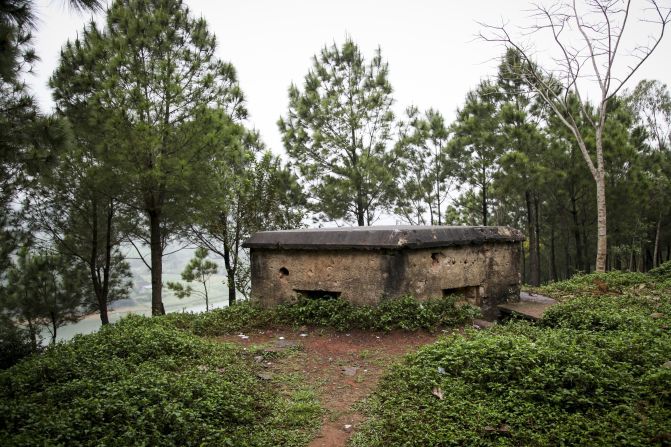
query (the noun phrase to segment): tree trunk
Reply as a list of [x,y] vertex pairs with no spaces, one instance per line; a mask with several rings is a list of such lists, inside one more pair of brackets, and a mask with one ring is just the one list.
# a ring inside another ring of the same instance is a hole
[[482,208],[483,222],[483,226],[487,226],[488,222],[488,218],[487,213],[488,215],[487,204],[487,190],[486,186],[483,181],[482,192]]
[[107,304],[106,302],[101,303],[101,299],[98,299],[99,304],[100,308],[99,311],[102,325],[106,325],[109,324],[109,320]]
[[550,252],[551,260],[551,277],[554,282],[558,281],[558,276],[556,260],[555,239],[555,226],[553,221],[551,228],[551,243],[550,247],[551,253]]
[[587,253],[588,249],[587,242],[589,240],[587,235],[586,224],[587,212],[583,209],[583,214],[580,225],[581,235],[581,239],[583,243],[583,250],[584,260],[583,258],[584,272],[589,274],[591,271],[591,263],[587,259]]
[[102,325],[109,324],[106,299],[102,290],[97,269],[98,267],[97,257],[98,253],[98,219],[97,202],[94,198],[92,201],[91,215],[92,219],[91,244],[90,258],[88,263],[89,267],[89,272],[94,292],[98,306],[99,313]]
[[440,193],[441,195],[440,186],[438,160],[438,156],[434,154],[434,158],[436,166],[435,174],[436,180],[436,209],[438,217],[438,225],[441,226],[442,224],[441,213],[441,209]]
[[537,232],[535,227],[536,223],[535,212],[536,209],[533,203],[531,191],[525,191],[525,196],[527,208],[527,225],[529,240],[529,284],[536,286],[540,286],[539,259],[537,248]]
[[235,272],[232,271],[227,273],[228,291],[229,302],[229,306],[231,306],[235,305],[236,301],[236,297],[235,278]]
[[32,320],[28,319],[27,321],[29,336],[30,336],[31,344],[33,352],[36,352],[38,348],[37,337],[37,332]]
[[231,252],[225,244],[223,256],[225,267],[227,274],[228,298],[229,303],[229,307],[235,305],[236,301],[235,274],[235,269],[232,264],[230,258]]
[[151,262],[152,305],[152,316],[164,315],[165,311],[162,299],[162,251],[161,230],[160,226],[161,222],[160,217],[160,212],[156,210],[148,211],[150,223],[150,240]]
[[108,307],[109,287],[112,264],[112,252],[113,248],[112,239],[112,225],[114,213],[114,199],[110,199],[107,216],[106,227],[105,263],[103,269],[103,276],[102,293],[100,307],[100,311],[102,324],[109,324],[108,313]]
[[565,235],[565,239],[566,243],[564,245],[565,273],[567,279],[569,279],[575,270],[571,270],[570,246],[570,233],[566,227]]
[[573,230],[576,247],[576,261],[575,263],[576,267],[573,271],[585,271],[583,262],[584,256],[584,252],[582,243],[580,235],[580,227],[578,219],[578,212],[576,202],[576,198],[573,194],[571,197],[571,205],[572,207],[570,212],[572,216],[573,222]]
[[606,101],[604,100],[601,106],[600,126],[596,133],[596,156],[597,160],[596,181],[596,199],[597,221],[596,260],[595,270],[601,273],[606,271],[606,257],[608,254],[608,226],[606,222],[606,170],[603,159],[603,130],[606,118]]
[[542,272],[541,269],[540,244],[540,219],[539,200],[536,192],[533,196],[535,209],[534,215],[536,236],[535,241],[535,246],[536,256],[538,264],[537,268],[538,272],[538,281],[540,286],[540,280]]
[[203,284],[205,300],[206,302],[206,312],[209,312],[209,299],[208,292],[207,288],[206,281],[203,281],[202,284]]
[[51,344],[54,345],[56,344],[57,331],[57,327],[56,318],[53,312],[52,311],[50,317],[51,315],[52,331],[52,335]]
[[653,267],[657,267],[658,265],[658,259],[659,245],[661,229],[662,213],[661,209],[660,211],[656,229],[656,231],[653,254]]
[[523,284],[524,283],[526,283],[527,279],[527,272],[525,254],[523,243],[520,247],[522,266],[522,271],[521,276]]
[[365,211],[363,203],[363,199],[362,195],[360,191],[357,191],[357,201],[356,205],[357,211],[357,222],[358,226],[365,226]]

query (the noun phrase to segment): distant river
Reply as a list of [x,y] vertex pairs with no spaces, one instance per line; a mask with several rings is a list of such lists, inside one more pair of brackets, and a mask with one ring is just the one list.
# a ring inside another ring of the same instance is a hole
[[[110,322],[115,322],[130,313],[151,316],[151,294],[149,288],[142,293],[131,299],[120,300],[112,303],[108,312]],[[97,331],[101,326],[100,316],[96,313],[87,316],[75,323],[64,326],[57,330],[57,341],[66,341],[78,334],[87,334]],[[163,300],[166,313],[179,312],[205,312],[205,302],[203,298],[191,296],[180,300],[164,289],[164,295]],[[223,287],[216,287],[210,301],[210,309],[228,306],[228,296]],[[48,343],[51,337],[46,328],[42,334],[44,338],[44,344]]]

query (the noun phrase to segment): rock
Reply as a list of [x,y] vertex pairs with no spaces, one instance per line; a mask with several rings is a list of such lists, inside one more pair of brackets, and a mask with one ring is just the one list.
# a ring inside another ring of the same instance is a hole
[[659,319],[664,317],[664,314],[663,314],[659,312],[654,312],[649,315],[649,317],[655,319]]
[[341,369],[344,375],[349,376],[355,376],[359,368],[357,367],[352,367],[346,366]]
[[531,302],[545,304],[555,304],[558,302],[552,298],[543,295],[521,291],[520,294],[520,302]]
[[351,433],[353,428],[354,427],[350,424],[347,424],[343,426],[343,431],[347,433]]
[[664,368],[671,369],[671,360],[670,360],[666,362],[661,366]]
[[477,329],[485,329],[493,327],[496,323],[485,320],[479,319],[474,319],[473,322],[473,326]]
[[268,380],[272,380],[273,376],[273,374],[272,373],[262,372],[257,374],[257,377],[263,380],[270,381]]
[[438,367],[437,370],[439,374],[444,374],[442,375],[446,374],[446,370],[442,367]]
[[264,357],[261,355],[256,355],[258,356],[254,356],[254,361],[257,363],[261,363],[263,361]]

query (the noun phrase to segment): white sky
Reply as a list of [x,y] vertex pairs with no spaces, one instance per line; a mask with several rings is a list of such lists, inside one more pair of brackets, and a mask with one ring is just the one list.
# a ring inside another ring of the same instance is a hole
[[[396,112],[400,114],[408,105],[415,104],[421,109],[433,107],[441,111],[449,124],[469,89],[475,88],[480,79],[496,74],[496,59],[504,50],[492,44],[474,39],[481,27],[475,22],[498,23],[503,19],[515,25],[528,25],[530,3],[526,0],[472,0],[468,1],[432,0],[401,1],[395,0],[241,0],[235,1],[185,0],[194,15],[203,15],[218,38],[218,54],[221,59],[232,62],[237,69],[240,83],[246,96],[251,122],[260,131],[265,142],[276,153],[284,152],[276,122],[287,110],[287,89],[292,81],[300,85],[311,64],[311,57],[325,45],[335,41],[340,44],[348,34],[359,44],[368,59],[378,44],[390,68],[390,80],[395,92]],[[27,77],[43,110],[51,111],[53,102],[46,82],[58,63],[59,51],[67,39],[73,39],[91,18],[68,10],[65,0],[37,0],[40,21],[35,36],[35,46],[42,61],[35,66],[35,75]],[[668,37],[628,85],[632,89],[638,80],[651,77],[671,85],[671,37]],[[645,38],[647,30],[639,24],[631,28],[631,37]]]

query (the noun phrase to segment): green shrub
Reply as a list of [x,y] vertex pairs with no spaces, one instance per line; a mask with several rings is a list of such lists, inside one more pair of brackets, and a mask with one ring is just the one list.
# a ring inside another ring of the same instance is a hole
[[[445,338],[410,355],[384,378],[367,406],[370,417],[353,439],[353,446],[515,446],[634,446],[667,445],[671,427],[671,369],[663,366],[671,357],[671,337],[665,317],[671,297],[667,296],[660,302],[629,296],[589,296],[578,298],[550,310],[540,325],[515,322],[486,331]],[[663,316],[651,316],[652,310]]]
[[[645,296],[626,295],[621,295],[593,297],[589,296],[580,296],[558,305],[554,306],[547,310],[540,324],[545,327],[565,328],[581,330],[604,331],[635,331],[640,332],[647,331],[660,332],[665,324],[671,324],[671,307],[668,300],[661,302]],[[651,315],[657,317],[651,319]]]
[[296,303],[278,306],[272,309],[275,323],[286,325],[331,327],[340,331],[345,331],[357,328],[369,328],[372,322],[371,317],[372,308],[365,306],[355,306],[347,301],[340,299],[320,299],[300,298]]
[[667,261],[655,268],[650,270],[648,274],[654,278],[659,281],[666,281],[671,280],[671,261]]
[[15,364],[23,358],[34,352],[28,331],[17,326],[11,319],[4,315],[0,315],[0,369],[5,369]]
[[629,287],[650,283],[651,279],[647,274],[636,272],[632,272],[610,271],[612,272],[601,273],[579,274],[568,280],[549,284],[539,288],[540,293],[546,294],[557,298],[572,297],[577,295],[613,293],[618,293]]
[[[293,445],[278,443],[277,439],[296,439],[295,444],[300,444],[295,428],[285,428],[277,422],[277,413],[286,411],[284,399],[255,377],[253,364],[235,348],[206,341],[175,328],[167,320],[133,316],[101,329],[98,333],[76,337],[73,341],[48,348],[44,354],[27,359],[0,374],[0,444],[21,446],[44,445],[119,445],[195,446],[206,445]],[[318,418],[319,412],[313,413],[311,417]]]
[[383,300],[378,306],[359,306],[340,299],[318,299],[300,298],[296,303],[279,305],[271,308],[264,308],[248,302],[243,302],[233,306],[199,314],[174,314],[163,317],[177,328],[190,330],[199,335],[216,336],[276,325],[330,327],[342,332],[355,329],[388,331],[396,329],[411,330],[427,329],[432,330],[442,326],[453,326],[463,324],[479,314],[479,310],[470,306],[457,304],[457,297],[447,297],[419,302],[409,295],[398,298]]

